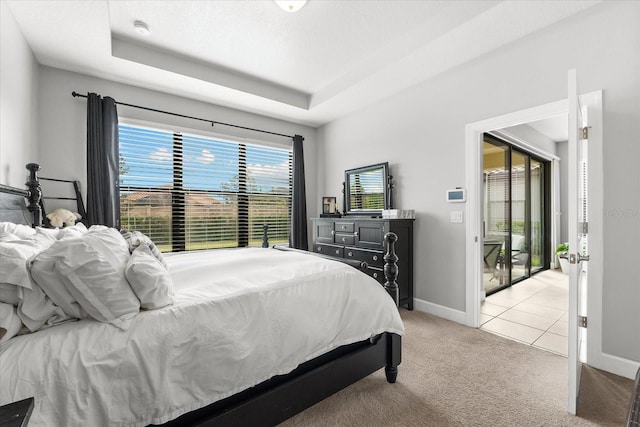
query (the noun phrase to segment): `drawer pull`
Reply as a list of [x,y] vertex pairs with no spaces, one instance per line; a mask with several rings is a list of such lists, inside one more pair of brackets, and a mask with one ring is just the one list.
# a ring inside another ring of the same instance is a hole
[[342,237],[342,241],[345,242],[346,242],[346,237]]
[[345,229],[346,231],[347,227],[346,225],[342,225],[341,227],[344,231]]
[[373,255],[373,261],[377,261],[378,260],[378,256],[377,255]]
[[348,252],[348,256],[351,257],[353,256],[353,253],[352,252]]
[[378,278],[378,274],[376,271],[374,274],[373,272],[373,277],[376,278]]
[[336,254],[339,254],[340,252],[340,251],[338,248],[336,251]]
[[331,232],[332,235],[335,235],[335,231],[333,229]]
[[319,247],[317,248],[318,252],[322,252],[322,247]]
[[358,232],[356,232],[358,231],[354,232],[354,236],[357,237],[358,237]]

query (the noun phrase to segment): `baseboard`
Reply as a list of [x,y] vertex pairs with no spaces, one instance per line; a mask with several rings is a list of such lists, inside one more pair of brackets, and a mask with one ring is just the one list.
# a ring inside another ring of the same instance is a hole
[[598,369],[631,379],[635,379],[636,374],[640,366],[640,362],[605,353],[601,353],[597,359],[599,360],[589,360],[588,365]]
[[426,301],[414,298],[414,309],[422,312],[430,314],[449,320],[465,325],[466,325],[466,315],[464,311],[461,311]]

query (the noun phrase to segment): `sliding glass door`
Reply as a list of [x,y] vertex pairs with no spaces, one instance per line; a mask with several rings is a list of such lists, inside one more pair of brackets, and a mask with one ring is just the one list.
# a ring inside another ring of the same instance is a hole
[[510,203],[511,193],[509,177],[509,146],[485,140],[483,146],[484,172],[484,228],[483,232],[484,258],[484,271],[483,278],[484,290],[488,293],[505,287],[510,281],[510,276],[508,272],[509,266],[504,256],[507,247],[510,243],[509,232],[511,225]]
[[530,210],[529,199],[527,196],[529,174],[527,172],[527,167],[528,157],[512,149],[511,152],[511,172],[510,176],[511,182],[511,218],[512,218],[510,231],[511,251],[511,279],[512,283],[527,277],[528,273],[529,251],[527,241],[527,226],[529,225],[527,218]]
[[486,294],[491,294],[529,277],[534,273],[549,266],[548,234],[548,183],[547,181],[549,164],[491,135],[485,135],[483,148],[484,170],[484,287]]
[[530,159],[530,214],[531,258],[530,263],[531,274],[532,274],[545,268],[545,261],[550,261],[549,256],[544,254],[545,242],[549,242],[550,237],[550,233],[546,233],[550,219],[550,211],[545,211],[545,207],[549,203],[545,203],[545,199],[550,200],[549,194],[545,190],[546,186],[545,179],[549,174],[544,172],[550,168],[542,162],[535,159]]

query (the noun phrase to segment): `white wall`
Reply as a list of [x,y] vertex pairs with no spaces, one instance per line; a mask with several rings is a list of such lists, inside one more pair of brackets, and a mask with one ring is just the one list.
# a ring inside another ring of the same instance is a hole
[[465,311],[465,224],[450,224],[450,211],[460,209],[455,205],[445,203],[445,190],[465,184],[465,124],[567,98],[567,70],[577,68],[580,94],[604,89],[604,184],[605,192],[604,245],[603,352],[640,362],[640,281],[634,267],[640,234],[640,198],[636,187],[640,179],[640,146],[637,142],[640,134],[640,2],[606,2],[547,29],[427,81],[391,98],[320,128],[317,136],[322,147],[319,168],[318,191],[324,195],[340,195],[344,169],[389,160],[396,186],[394,195],[397,207],[416,210],[415,239],[415,294],[418,299],[458,311]]
[[38,161],[36,146],[38,122],[37,111],[37,86],[39,71],[37,62],[32,52],[20,30],[11,11],[5,2],[0,2],[0,62],[2,66],[0,77],[0,183],[17,187],[23,188],[28,173],[25,168],[26,163]]
[[[113,97],[116,101],[254,128],[266,130],[287,135],[300,134],[305,138],[304,144],[306,185],[309,216],[318,215],[314,208],[318,197],[316,191],[316,130],[308,127],[154,91],[48,67],[41,67],[39,91],[39,143],[38,147],[43,176],[77,180],[86,186],[86,98],[72,98],[72,91],[84,94],[91,92]],[[118,106],[119,117],[173,125],[211,132],[213,128],[207,123],[161,114],[124,106]],[[216,125],[213,132],[289,144],[290,139],[252,132]]]

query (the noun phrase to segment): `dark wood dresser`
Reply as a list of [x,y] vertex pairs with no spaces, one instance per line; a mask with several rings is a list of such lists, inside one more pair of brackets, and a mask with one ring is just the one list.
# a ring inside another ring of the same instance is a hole
[[399,271],[397,281],[399,289],[399,303],[413,311],[413,295],[414,291],[413,276],[413,219],[395,219],[349,216],[338,218],[313,218],[313,251],[331,257],[352,259],[364,261],[368,264],[367,273],[381,283],[385,283],[383,270],[384,262],[383,258],[386,251],[386,245],[383,238],[387,232],[394,232],[398,237],[395,247],[395,251],[399,259],[397,263]]

